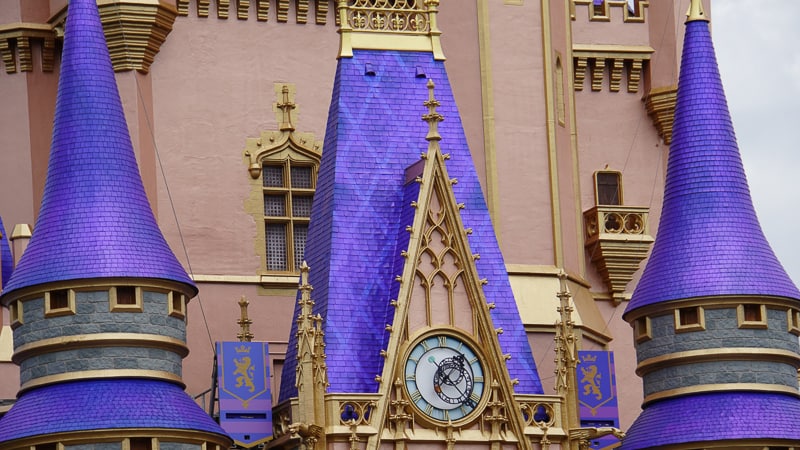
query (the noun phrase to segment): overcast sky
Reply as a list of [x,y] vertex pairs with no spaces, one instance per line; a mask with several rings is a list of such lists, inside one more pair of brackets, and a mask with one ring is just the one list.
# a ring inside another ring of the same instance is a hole
[[713,38],[724,87],[757,214],[769,242],[795,284],[800,284],[800,244],[796,230],[800,224],[800,147],[798,137],[800,130],[800,29],[797,25],[797,19],[800,15],[800,0],[712,0],[711,24]]

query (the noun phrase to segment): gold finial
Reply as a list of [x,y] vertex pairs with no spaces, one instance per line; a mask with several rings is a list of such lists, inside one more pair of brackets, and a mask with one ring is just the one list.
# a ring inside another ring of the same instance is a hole
[[248,308],[249,303],[245,297],[246,296],[242,296],[238,303],[240,307],[240,318],[237,322],[240,326],[240,331],[237,335],[237,338],[242,342],[251,342],[254,336],[252,332],[250,332],[250,326],[253,322],[248,317],[247,306]]
[[441,141],[441,136],[438,131],[438,123],[444,120],[444,117],[436,111],[436,107],[440,106],[440,102],[434,98],[434,82],[430,79],[428,79],[427,86],[429,94],[428,100],[423,103],[424,106],[428,107],[428,113],[422,116],[422,120],[426,121],[429,126],[429,130],[426,136],[427,141]]
[[291,111],[296,108],[296,104],[290,101],[290,91],[288,85],[284,84],[281,90],[282,97],[281,102],[277,103],[276,107],[282,111],[282,119],[279,127],[280,131],[294,131],[295,128],[292,122]]
[[702,0],[691,0],[691,2],[687,15],[686,23],[694,21],[704,21],[709,22],[709,20],[706,16],[702,4]]

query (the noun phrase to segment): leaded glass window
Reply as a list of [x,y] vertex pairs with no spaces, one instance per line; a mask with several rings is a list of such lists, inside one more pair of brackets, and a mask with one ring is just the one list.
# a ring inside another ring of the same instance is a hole
[[297,163],[288,159],[281,161],[265,161],[262,168],[266,251],[266,267],[267,271],[294,272],[298,270],[303,260],[316,178],[316,166],[306,163]]

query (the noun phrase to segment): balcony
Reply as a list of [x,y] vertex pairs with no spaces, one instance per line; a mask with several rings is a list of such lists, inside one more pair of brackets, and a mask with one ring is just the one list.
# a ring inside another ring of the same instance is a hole
[[649,208],[618,205],[604,205],[595,207],[584,212],[585,246],[589,252],[592,262],[604,280],[615,304],[630,298],[630,294],[626,292],[626,286],[632,279],[641,262],[646,256],[654,240],[649,234],[648,219]]

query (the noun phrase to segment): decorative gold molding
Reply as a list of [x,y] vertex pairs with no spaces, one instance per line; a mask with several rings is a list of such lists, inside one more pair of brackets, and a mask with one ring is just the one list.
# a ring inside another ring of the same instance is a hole
[[688,307],[700,306],[706,309],[715,309],[736,308],[739,304],[746,303],[755,303],[764,304],[767,308],[784,310],[797,308],[796,300],[783,297],[743,295],[730,295],[726,296],[714,296],[698,297],[687,299],[676,300],[648,305],[637,309],[625,315],[624,319],[629,322],[632,322],[638,318],[644,316],[656,317],[662,315],[673,314],[673,309]]
[[627,0],[606,0],[600,5],[595,6],[593,0],[573,0],[571,9],[572,13],[572,19],[576,21],[576,6],[586,6],[589,21],[598,22],[610,22],[613,17],[612,11],[617,8],[623,10],[623,22],[628,23],[644,23],[646,20],[646,9],[649,5],[649,2],[645,0],[636,0],[634,12],[629,11]]
[[648,114],[661,137],[668,146],[671,142],[677,93],[677,86],[671,86],[651,89],[649,93],[643,98]]
[[[494,229],[500,229],[499,203],[496,148],[495,129],[495,122],[492,68],[491,57],[491,44],[489,24],[489,11],[488,0],[477,0],[478,44],[481,84],[481,96],[482,124],[486,181],[486,201]],[[502,244],[502,235],[497,235],[498,244]]]
[[99,278],[93,279],[67,280],[37,285],[17,290],[2,296],[2,306],[8,306],[12,301],[19,300],[25,301],[44,297],[44,292],[63,289],[73,289],[77,291],[105,290],[117,286],[134,286],[145,291],[152,291],[163,292],[176,291],[185,295],[188,300],[196,294],[193,287],[182,283],[161,279],[123,278]]
[[624,72],[627,76],[627,93],[638,93],[640,88],[640,82],[645,61],[649,61],[654,49],[648,46],[591,44],[573,44],[574,71],[573,78],[574,89],[582,92],[587,69],[589,71],[593,92],[602,90],[606,66],[610,65],[609,78],[609,88],[611,92],[619,92]]
[[654,240],[649,234],[648,216],[649,208],[641,207],[604,205],[592,208],[584,212],[585,232],[585,246],[589,251],[592,261],[608,286],[615,304],[628,299],[630,294],[625,292],[627,285],[632,279],[641,262],[646,256]]
[[670,353],[640,361],[636,368],[636,374],[640,377],[657,370],[682,364],[723,361],[765,361],[782,363],[790,365],[796,368],[800,368],[800,355],[792,351],[780,349],[769,349],[753,347],[738,347],[734,348],[710,348]]
[[12,361],[19,365],[23,360],[46,353],[87,348],[106,347],[138,347],[163,349],[177,354],[183,357],[189,355],[189,350],[185,342],[179,339],[161,335],[130,333],[99,333],[64,336],[40,340],[19,346],[14,353]]
[[437,19],[439,0],[339,0],[337,5],[340,27],[340,46],[339,57],[352,57],[354,49],[417,51],[429,51],[433,53],[436,60],[445,60],[440,41],[441,32],[438,28]]
[[[178,10],[167,0],[97,0],[99,12],[113,67],[116,72],[135,70],[144,74],[148,73],[149,69],[167,36],[171,32]],[[62,37],[67,11],[66,7],[49,20],[60,37]]]
[[[290,6],[294,2],[296,24],[304,24],[308,23],[308,14],[310,10],[310,0],[233,0],[237,20],[249,20],[251,9],[255,4],[256,14],[256,21],[265,22],[269,20],[270,4],[275,1],[275,11],[277,23],[288,23]],[[190,5],[194,2],[197,17],[208,18],[211,4],[210,0],[177,0],[177,14],[181,16],[190,16]],[[319,25],[326,25],[330,0],[314,0],[314,22]],[[218,19],[227,20],[230,16],[231,4],[232,0],[214,0]]]
[[37,42],[40,46],[42,65],[42,72],[52,72],[54,67],[56,33],[51,25],[34,23],[20,22],[0,26],[0,52],[5,68],[6,73],[11,74],[16,73],[18,69],[22,72],[33,72],[33,53],[31,47],[31,41]]
[[182,389],[186,387],[180,376],[170,372],[153,370],[137,369],[103,369],[99,370],[76,371],[36,378],[22,384],[18,395],[33,388],[61,382],[89,379],[116,378],[139,378],[156,379],[171,382],[180,385]]
[[734,391],[742,391],[775,392],[787,394],[795,396],[799,396],[797,387],[793,387],[775,384],[757,383],[717,383],[711,384],[697,385],[662,391],[646,396],[643,401],[643,406],[654,401],[677,396],[700,393]]
[[[295,124],[297,105],[295,101],[295,85],[291,83],[274,83],[276,101],[273,105],[278,131],[262,131],[259,138],[247,138],[243,155],[243,160],[247,165],[250,181],[250,194],[244,203],[244,208],[253,218],[256,224],[253,243],[254,253],[260,257],[259,276],[259,283],[266,288],[296,288],[298,280],[296,273],[300,267],[294,267],[293,247],[294,243],[293,239],[286,239],[287,259],[286,271],[269,270],[267,263],[266,232],[264,224],[268,222],[285,223],[288,231],[293,232],[293,225],[301,223],[308,223],[309,217],[295,215],[287,204],[284,218],[273,218],[265,214],[265,193],[289,196],[299,195],[308,198],[314,193],[316,176],[321,158],[322,143],[315,140],[314,134],[296,132]],[[291,166],[312,167],[312,179],[311,188],[305,189],[295,188],[287,183],[281,188],[265,187],[262,178],[263,167],[265,163],[283,166],[285,171],[291,171]]]
[[36,446],[57,442],[60,446],[104,442],[121,442],[126,439],[139,437],[158,439],[165,442],[180,442],[200,445],[211,450],[215,448],[207,445],[212,444],[224,449],[230,447],[232,442],[227,436],[195,430],[184,430],[160,428],[125,428],[123,429],[109,429],[80,431],[46,434],[42,434],[32,437],[11,441],[4,442],[4,447],[12,449],[32,449]]

